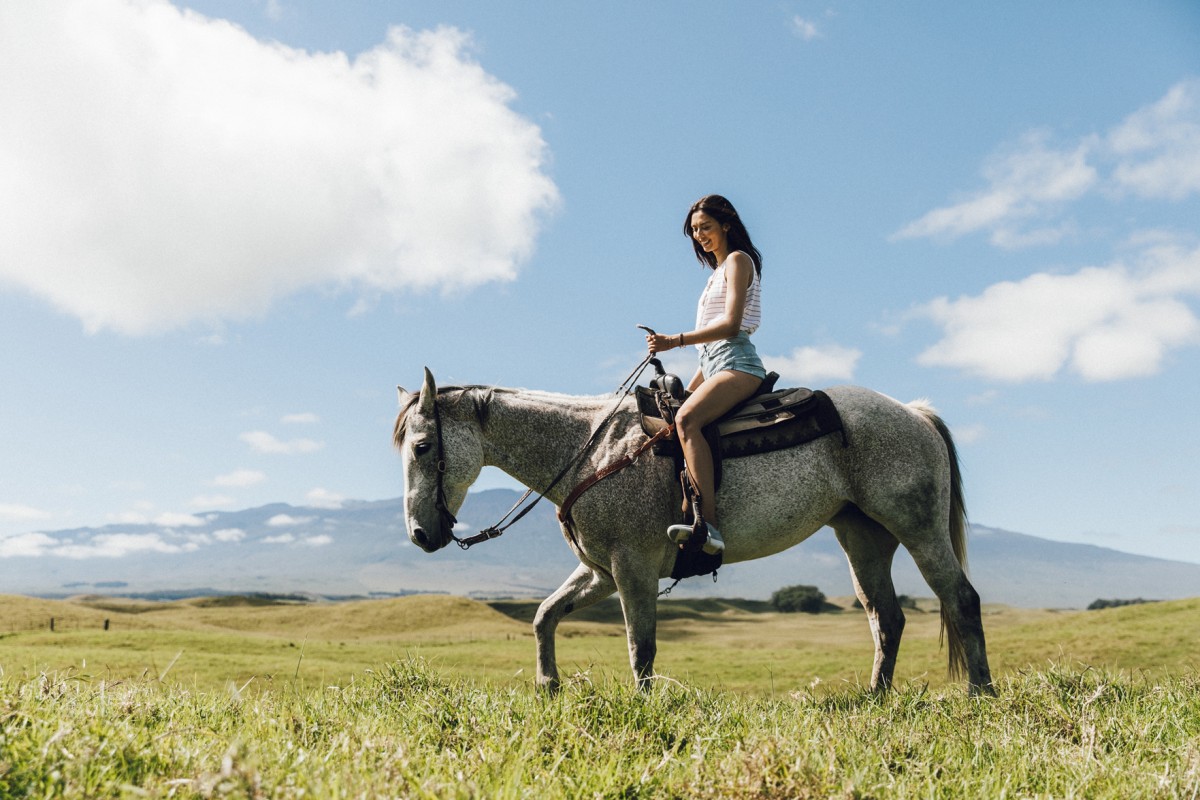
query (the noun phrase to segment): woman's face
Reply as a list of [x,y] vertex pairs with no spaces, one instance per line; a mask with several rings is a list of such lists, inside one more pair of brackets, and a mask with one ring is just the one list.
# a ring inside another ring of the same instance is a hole
[[690,224],[692,236],[705,252],[717,254],[726,251],[727,237],[725,228],[715,219],[703,211],[697,211],[692,215]]

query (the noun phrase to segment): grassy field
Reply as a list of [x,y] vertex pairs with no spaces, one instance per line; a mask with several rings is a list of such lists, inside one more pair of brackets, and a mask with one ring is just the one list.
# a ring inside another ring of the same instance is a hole
[[560,628],[559,658],[567,689],[551,700],[532,691],[533,644],[529,624],[536,602],[482,603],[443,595],[336,604],[258,603],[235,599],[148,603],[106,600],[68,602],[0,596],[0,623],[55,618],[55,628],[0,633],[0,797],[895,797],[1200,797],[1200,599],[1080,613],[988,608],[985,619],[998,698],[968,698],[961,684],[946,684],[935,613],[910,612],[894,693],[881,699],[863,692],[873,652],[862,612],[787,616],[746,601],[663,601],[656,688],[645,696],[632,691],[618,606],[605,603]]

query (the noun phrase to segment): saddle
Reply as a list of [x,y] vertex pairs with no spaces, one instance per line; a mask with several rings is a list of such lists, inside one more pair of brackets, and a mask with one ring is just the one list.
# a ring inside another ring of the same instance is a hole
[[[802,388],[773,390],[779,376],[772,371],[764,380],[757,393],[731,410],[703,431],[711,447],[718,476],[720,460],[779,450],[803,444],[831,433],[840,432],[844,448],[848,443],[840,416],[832,401],[824,392]],[[661,375],[652,380],[649,387],[636,387],[635,391],[643,432],[652,437],[671,422],[686,396],[676,376]],[[659,455],[674,455],[679,449],[678,440],[673,438],[662,440],[655,445],[654,452]]]
[[[720,489],[723,471],[723,460],[779,450],[803,444],[832,433],[840,432],[843,448],[849,445],[839,413],[831,400],[824,392],[801,388],[774,390],[779,374],[771,372],[766,377],[755,394],[702,431],[713,455],[715,486]],[[685,483],[683,455],[677,436],[663,436],[663,431],[674,421],[676,413],[687,397],[679,377],[662,372],[661,364],[654,360],[658,373],[648,387],[636,386],[635,394],[643,430],[654,442],[651,449],[656,455],[673,457],[677,471]],[[698,525],[690,541],[679,549],[671,577],[677,581],[698,575],[713,574],[715,579],[723,554],[709,555],[700,550],[704,538]]]

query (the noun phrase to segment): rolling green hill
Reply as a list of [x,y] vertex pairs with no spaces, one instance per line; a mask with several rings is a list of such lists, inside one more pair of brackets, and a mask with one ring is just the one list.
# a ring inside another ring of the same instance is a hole
[[[505,684],[531,682],[535,648],[530,623],[538,603],[531,601],[482,602],[443,594],[336,603],[252,597],[196,599],[161,603],[90,597],[60,601],[0,595],[0,666],[7,675],[66,670],[115,678],[143,675],[208,686],[289,680],[338,684],[405,653],[423,653],[449,674],[467,675]],[[658,672],[692,684],[764,693],[814,685],[841,686],[866,682],[872,657],[870,634],[862,612],[851,610],[817,615],[776,613],[763,602],[711,599],[660,601]],[[1167,671],[1200,668],[1200,602],[1199,598],[1092,611],[1053,611],[987,607],[984,618],[994,674],[1065,663],[1134,671]],[[613,599],[572,616],[560,626],[559,660],[564,672],[601,669],[623,680],[628,669],[620,607]],[[896,678],[942,684],[945,659],[938,646],[938,614],[910,610]]]

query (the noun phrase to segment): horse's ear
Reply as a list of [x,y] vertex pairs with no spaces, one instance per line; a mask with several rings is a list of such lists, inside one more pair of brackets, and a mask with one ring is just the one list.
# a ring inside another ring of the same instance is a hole
[[400,386],[397,386],[398,400],[400,407],[404,407],[412,396],[412,394]]
[[434,406],[437,391],[435,381],[430,371],[426,366],[425,371],[424,383],[421,390],[420,401],[420,407],[423,414],[432,414],[434,410]]

